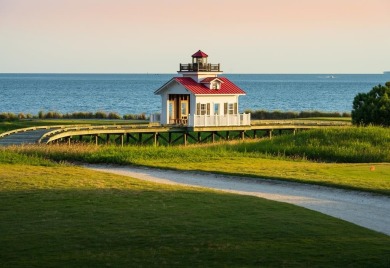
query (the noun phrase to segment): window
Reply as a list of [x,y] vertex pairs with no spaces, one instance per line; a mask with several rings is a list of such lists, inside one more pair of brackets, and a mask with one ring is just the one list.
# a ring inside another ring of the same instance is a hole
[[228,114],[234,114],[234,104],[233,103],[229,103],[228,106]]
[[173,119],[175,118],[174,113],[174,103],[173,101],[169,101],[169,109],[168,107],[169,113],[169,119]]
[[215,81],[211,83],[211,89],[213,89],[217,90],[221,88],[220,82],[219,81]]
[[237,114],[237,110],[238,106],[237,103],[224,103],[224,112],[225,116],[227,114]]
[[201,104],[201,109],[200,113],[201,115],[205,115],[207,112],[206,108],[206,104]]
[[219,103],[215,103],[214,106],[214,115],[220,115],[220,104]]
[[182,115],[186,116],[188,113],[188,102],[186,101],[181,101],[181,115],[184,116]]
[[197,115],[210,115],[210,103],[205,104],[197,103]]

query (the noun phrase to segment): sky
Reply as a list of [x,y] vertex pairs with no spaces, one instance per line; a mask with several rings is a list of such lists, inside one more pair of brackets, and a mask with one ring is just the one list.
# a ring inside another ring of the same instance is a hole
[[209,55],[209,63],[220,63],[224,73],[380,73],[390,70],[390,0],[190,0],[0,0],[0,73],[175,73],[179,68],[179,63],[191,63],[191,55],[200,49]]

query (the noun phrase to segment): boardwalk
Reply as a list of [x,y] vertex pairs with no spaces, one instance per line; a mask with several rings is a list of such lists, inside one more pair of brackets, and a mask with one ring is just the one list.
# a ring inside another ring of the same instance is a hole
[[64,128],[73,127],[70,125],[60,125],[56,126],[43,126],[33,127],[18,129],[6,132],[0,134],[0,146],[18,145],[27,144],[32,144],[39,143],[40,138],[46,134],[55,130],[66,129]]
[[97,144],[108,143],[121,145],[128,144],[154,144],[152,145],[165,144],[169,145],[176,144],[181,144],[207,142],[214,142],[218,140],[243,139],[247,138],[272,137],[273,133],[282,134],[282,132],[295,133],[296,131],[317,128],[323,128],[349,126],[350,122],[326,121],[296,120],[264,120],[255,122],[257,123],[250,126],[199,127],[171,126],[135,125],[113,125],[97,126],[85,125],[63,126],[52,126],[21,129],[6,133],[0,134],[0,146],[41,143],[39,144],[84,142]]

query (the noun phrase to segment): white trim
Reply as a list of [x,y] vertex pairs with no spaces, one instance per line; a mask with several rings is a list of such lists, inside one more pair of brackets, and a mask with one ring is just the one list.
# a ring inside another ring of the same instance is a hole
[[245,114],[221,115],[189,115],[188,126],[191,127],[195,127],[216,126],[243,126],[250,125],[251,123],[251,114],[249,113],[247,114],[243,113]]

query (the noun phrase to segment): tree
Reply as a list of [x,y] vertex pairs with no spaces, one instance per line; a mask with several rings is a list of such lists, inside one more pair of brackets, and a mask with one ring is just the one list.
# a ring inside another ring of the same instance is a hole
[[353,124],[366,126],[371,124],[373,125],[390,126],[390,81],[383,86],[379,85],[374,87],[370,92],[366,93],[360,93],[356,95],[353,102],[352,119]]

